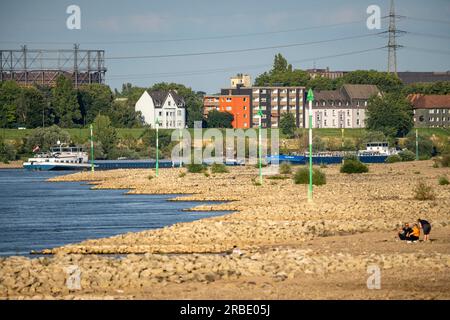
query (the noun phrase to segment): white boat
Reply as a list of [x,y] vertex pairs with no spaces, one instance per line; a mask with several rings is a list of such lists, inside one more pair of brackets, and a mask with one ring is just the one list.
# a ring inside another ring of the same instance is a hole
[[37,153],[34,157],[27,159],[29,160],[22,165],[25,169],[46,171],[51,170],[85,170],[90,168],[91,164],[89,164],[88,155],[81,147],[76,147],[58,143],[58,145],[51,147],[49,152],[43,153]]

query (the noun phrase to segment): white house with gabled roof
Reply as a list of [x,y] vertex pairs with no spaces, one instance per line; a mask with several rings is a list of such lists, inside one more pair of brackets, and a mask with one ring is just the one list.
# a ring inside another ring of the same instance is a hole
[[145,91],[138,100],[135,105],[135,111],[140,111],[144,119],[144,123],[154,128],[157,120],[159,121],[159,128],[176,129],[186,127],[186,108],[184,99],[177,94],[176,92],[171,90],[172,91]]

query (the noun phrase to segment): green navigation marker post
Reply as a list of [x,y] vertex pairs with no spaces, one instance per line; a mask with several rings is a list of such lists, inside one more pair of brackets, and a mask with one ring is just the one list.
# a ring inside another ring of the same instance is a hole
[[155,123],[156,127],[156,163],[155,167],[156,173],[155,172],[157,178],[158,177],[159,165],[159,128],[160,122],[159,124],[159,119],[157,118]]
[[307,96],[307,100],[309,103],[309,180],[308,197],[308,201],[312,201],[313,193],[313,187],[312,183],[313,179],[312,154],[312,103],[314,99],[314,97],[312,89],[309,89]]
[[262,178],[262,138],[261,134],[262,124],[262,118],[263,114],[261,108],[261,106],[259,106],[258,117],[259,115],[259,121],[258,140],[258,149],[259,173],[259,177],[260,183],[261,185],[263,181]]
[[182,168],[182,164],[183,148],[183,143],[184,145],[183,138],[183,129],[180,129],[180,154],[179,167]]
[[91,171],[94,172],[94,152],[93,135],[93,127],[91,123],[90,126],[90,140],[91,158]]
[[416,142],[415,140],[416,148],[416,161],[420,160],[419,159],[419,149],[418,134],[418,129],[414,130],[417,132],[415,132],[416,136]]

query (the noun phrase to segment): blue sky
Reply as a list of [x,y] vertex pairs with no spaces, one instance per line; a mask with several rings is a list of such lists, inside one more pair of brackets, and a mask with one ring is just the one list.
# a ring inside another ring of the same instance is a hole
[[[0,49],[19,49],[24,42],[31,48],[72,48],[71,43],[80,43],[80,49],[104,49],[106,58],[125,56],[160,55],[199,52],[218,51],[273,46],[378,33],[366,28],[367,8],[371,4],[380,5],[383,15],[389,10],[389,0],[271,0],[236,0],[218,1],[214,0],[114,1],[99,0],[81,1],[19,0],[9,1],[1,0],[0,5]],[[358,54],[322,59],[316,58],[327,56],[381,47],[387,44],[387,38],[375,35],[364,38],[317,44],[247,52],[181,57],[141,59],[107,60],[106,82],[113,88],[120,88],[122,83],[127,82],[146,87],[161,81],[182,83],[194,89],[214,93],[229,85],[229,77],[238,72],[251,74],[253,79],[263,71],[270,69],[274,55],[280,51],[297,69],[313,68],[315,58],[317,67],[329,67],[333,70],[375,69],[385,71],[387,63],[387,50],[379,50]],[[396,13],[409,17],[398,21],[399,29],[428,36],[405,35],[398,40],[405,48],[398,52],[398,71],[445,71],[450,68],[450,44],[450,0],[396,0]],[[325,26],[315,29],[218,39],[162,42],[144,42],[172,39],[216,37],[305,28],[315,26]],[[66,9],[71,3],[81,7],[81,30],[67,30],[66,25]],[[411,48],[431,49],[442,53],[420,51]],[[387,29],[387,21],[383,19],[382,28]]]

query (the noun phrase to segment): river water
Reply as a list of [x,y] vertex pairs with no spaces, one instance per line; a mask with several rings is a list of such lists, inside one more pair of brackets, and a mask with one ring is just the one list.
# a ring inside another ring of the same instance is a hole
[[183,212],[184,209],[193,207],[203,203],[197,202],[172,202],[166,201],[176,195],[123,195],[127,190],[91,190],[89,185],[77,182],[61,182],[55,183],[45,182],[48,178],[67,173],[55,172],[37,172],[18,169],[14,170],[0,170],[0,256],[19,255],[27,255],[32,250],[39,250],[56,247],[89,239],[107,237],[123,233],[158,228],[180,222],[192,221],[206,217],[225,214],[222,212]]

